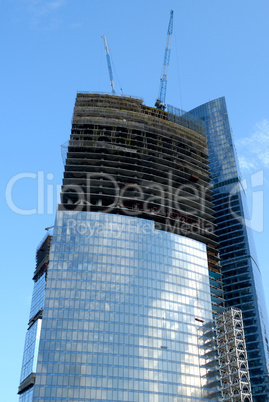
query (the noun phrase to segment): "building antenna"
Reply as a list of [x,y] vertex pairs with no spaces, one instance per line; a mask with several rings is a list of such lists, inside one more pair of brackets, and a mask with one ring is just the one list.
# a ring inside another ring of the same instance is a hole
[[112,90],[113,95],[114,94],[116,93],[115,88],[114,82],[112,69],[110,57],[109,50],[107,42],[106,37],[105,35],[100,36],[104,39],[104,43],[106,54],[107,63],[109,75],[110,82]]
[[166,106],[165,101],[166,97],[167,79],[169,65],[171,49],[172,38],[173,28],[173,10],[170,11],[170,16],[167,34],[166,44],[164,58],[163,68],[162,72],[162,76],[160,80],[160,84],[159,95],[156,101],[155,106],[157,108],[161,110],[165,110]]

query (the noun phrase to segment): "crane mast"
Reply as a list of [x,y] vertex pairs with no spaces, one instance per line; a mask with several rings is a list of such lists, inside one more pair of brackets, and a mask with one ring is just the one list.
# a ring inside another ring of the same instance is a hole
[[156,101],[155,105],[158,109],[163,110],[165,110],[166,106],[165,101],[166,97],[167,79],[169,65],[171,49],[172,38],[173,28],[173,10],[170,11],[170,16],[167,34],[166,44],[165,48],[164,61],[163,65],[162,76],[160,80],[160,84],[159,95]]
[[112,92],[114,95],[116,91],[115,90],[113,75],[111,63],[110,58],[109,50],[107,42],[106,37],[105,35],[102,35],[103,40],[104,38],[104,43],[106,54],[107,64],[109,73],[109,77],[112,90]]

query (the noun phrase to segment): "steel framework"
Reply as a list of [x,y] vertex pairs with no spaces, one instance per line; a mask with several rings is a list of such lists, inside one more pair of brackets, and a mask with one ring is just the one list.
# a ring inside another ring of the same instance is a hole
[[242,314],[242,310],[233,307],[226,310],[216,319],[216,330],[220,369],[221,389],[222,397],[223,401],[232,402],[252,402],[252,396],[251,389],[248,366],[248,362],[245,341]]
[[106,54],[107,64],[108,68],[109,76],[112,92],[114,95],[115,93],[115,88],[113,75],[111,63],[110,57],[108,43],[107,45],[107,40],[105,35],[102,35],[103,40],[104,38],[104,43]]
[[168,26],[166,43],[165,50],[163,66],[162,75],[160,82],[159,96],[158,97],[155,104],[156,107],[161,110],[165,110],[166,106],[165,101],[166,97],[167,79],[169,65],[170,59],[171,48],[173,29],[173,10],[171,10],[170,13],[169,25]]

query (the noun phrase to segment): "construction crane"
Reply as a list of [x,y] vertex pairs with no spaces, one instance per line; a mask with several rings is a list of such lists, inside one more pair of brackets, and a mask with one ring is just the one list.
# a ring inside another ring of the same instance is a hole
[[166,44],[164,58],[163,68],[162,72],[162,76],[160,80],[160,84],[159,95],[157,99],[155,104],[156,108],[160,109],[161,110],[165,110],[166,106],[165,101],[166,97],[167,79],[169,64],[170,59],[171,47],[173,28],[173,10],[170,11],[170,16],[167,34]]
[[49,226],[51,227],[46,227],[45,230],[48,231],[55,226]]
[[103,40],[104,38],[104,43],[106,54],[107,64],[109,73],[109,77],[112,90],[112,92],[114,95],[116,91],[115,90],[113,75],[111,63],[110,58],[109,50],[107,42],[106,37],[105,35],[102,35]]

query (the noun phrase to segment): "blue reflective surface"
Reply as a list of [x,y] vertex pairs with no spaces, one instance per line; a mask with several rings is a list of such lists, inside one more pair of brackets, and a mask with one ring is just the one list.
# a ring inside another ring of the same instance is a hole
[[241,190],[240,182],[235,151],[234,151],[225,98],[221,97],[198,107],[190,112],[205,121],[209,150],[209,157],[213,188],[213,201],[215,206],[218,229],[217,233],[219,237],[221,261],[226,302],[227,306],[234,306],[242,308],[252,390],[254,402],[267,401],[267,396],[269,392],[269,378],[268,374],[269,366],[269,335],[268,316],[264,297],[261,277],[257,262],[251,231],[237,217],[247,217],[247,212],[245,206],[245,195]]
[[43,308],[44,299],[45,291],[46,278],[46,274],[45,273],[35,282],[34,286],[32,299],[29,320],[37,314],[39,310]]
[[216,184],[233,178],[237,176],[237,162],[235,157],[233,144],[226,106],[225,98],[222,97],[207,103],[189,112],[205,121],[209,151],[210,168],[212,180],[212,184]]
[[42,320],[33,318],[43,307],[45,291],[46,277],[45,273],[35,282],[33,292],[31,306],[29,319],[33,320],[27,331],[25,341],[20,382],[24,381],[31,373],[36,371],[36,363],[39,345],[39,340]]
[[21,396],[20,394],[19,401],[20,402],[32,402],[33,398],[33,388],[32,388],[28,390],[26,390]]
[[34,401],[60,400],[87,401],[105,400],[110,401],[182,401],[205,400],[202,395],[197,338],[197,320],[206,321],[212,320],[212,311],[209,284],[206,249],[204,244],[181,236],[154,229],[154,222],[131,217],[100,213],[82,212],[57,212],[48,273],[34,397]]
[[20,382],[21,382],[31,374],[31,373],[36,371],[36,365],[39,346],[40,333],[41,327],[41,319],[38,319],[28,330],[26,336],[24,350],[22,366]]

